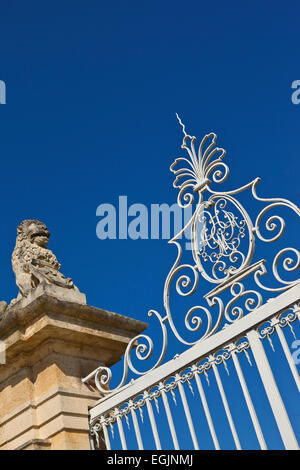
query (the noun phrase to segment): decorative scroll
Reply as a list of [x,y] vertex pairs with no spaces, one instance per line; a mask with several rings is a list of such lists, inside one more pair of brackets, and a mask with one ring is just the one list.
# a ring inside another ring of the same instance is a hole
[[296,338],[292,325],[296,320],[300,321],[300,304],[296,304],[290,308],[288,312],[282,312],[274,317],[265,324],[259,328],[260,338],[263,339],[267,338],[273,351],[275,351],[271,336],[276,332],[276,327],[283,328],[289,327],[295,340]]
[[[290,288],[300,281],[296,275],[300,262],[300,252],[294,247],[280,248],[274,255],[270,265],[265,259],[254,260],[256,242],[268,244],[275,243],[283,236],[285,229],[285,221],[281,215],[274,214],[274,210],[282,208],[300,216],[300,209],[290,201],[280,198],[262,198],[257,195],[258,178],[239,188],[228,191],[216,191],[212,189],[214,184],[221,184],[227,179],[229,172],[228,166],[223,162],[226,151],[216,146],[217,136],[213,133],[204,136],[197,149],[195,137],[187,134],[183,123],[177,115],[184,135],[181,147],[186,153],[185,157],[177,158],[170,168],[175,176],[173,185],[178,191],[177,203],[182,208],[192,210],[192,215],[183,228],[168,242],[177,246],[177,257],[166,279],[163,296],[165,313],[163,315],[153,310],[148,313],[158,320],[162,333],[162,347],[158,358],[153,366],[145,372],[137,370],[131,360],[131,353],[135,354],[137,359],[144,361],[152,356],[153,342],[147,334],[140,335],[131,340],[124,356],[124,371],[122,379],[115,390],[123,386],[126,382],[129,370],[138,375],[142,375],[161,364],[167,349],[167,325],[178,340],[185,345],[190,346],[207,338],[260,307],[266,300],[263,295],[267,293],[269,297]],[[176,295],[183,299],[187,297],[191,299],[198,291],[200,280],[202,285],[210,285],[212,289],[202,297],[199,295],[194,305],[187,307],[181,318],[175,318],[170,303]],[[109,386],[112,376],[110,368],[100,366],[93,375],[97,389],[104,394],[111,393]],[[253,217],[239,201],[237,195],[246,191],[251,192],[253,200],[264,207]],[[183,249],[180,241],[186,232],[191,233],[191,250],[186,250],[191,260],[187,263],[182,262]],[[177,323],[185,326],[185,334],[178,330]],[[196,335],[194,340],[186,339],[186,333]],[[282,273],[293,274],[293,279],[284,278]],[[247,288],[250,279],[255,288]]]

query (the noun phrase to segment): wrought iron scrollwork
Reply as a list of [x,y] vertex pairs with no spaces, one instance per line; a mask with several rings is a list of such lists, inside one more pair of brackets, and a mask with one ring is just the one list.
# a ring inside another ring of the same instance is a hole
[[[196,137],[187,134],[183,123],[177,115],[184,135],[181,147],[188,156],[176,158],[170,168],[175,176],[173,185],[178,191],[177,203],[183,209],[192,208],[192,215],[183,228],[168,242],[177,246],[177,257],[165,281],[163,297],[165,313],[163,317],[153,309],[148,315],[157,317],[162,333],[162,346],[159,357],[150,370],[161,364],[167,349],[167,324],[179,341],[186,345],[192,345],[214,334],[221,328],[238,320],[263,304],[263,292],[274,293],[282,292],[296,284],[300,279],[285,280],[279,272],[278,267],[286,273],[296,273],[300,263],[300,253],[295,247],[281,248],[274,256],[271,269],[267,269],[266,260],[253,261],[256,241],[270,244],[280,239],[285,231],[285,221],[281,215],[273,214],[273,210],[279,208],[289,209],[299,217],[300,209],[290,201],[280,198],[263,198],[257,195],[258,178],[239,188],[228,191],[216,191],[211,188],[214,184],[221,184],[227,179],[229,172],[228,166],[223,161],[226,153],[224,149],[216,146],[217,136],[213,133],[205,135],[196,151]],[[186,310],[184,317],[184,328],[197,336],[193,341],[187,340],[177,328],[170,303],[174,285],[175,294],[183,298],[192,296],[198,290],[200,278],[212,285],[212,290],[204,295],[202,300]],[[133,352],[138,360],[145,361],[151,357],[153,350],[153,342],[148,335],[142,334],[130,340],[124,356],[124,370],[122,380],[114,390],[123,386],[126,382],[129,369],[138,376],[147,373],[136,369],[131,359]],[[253,199],[264,206],[255,217],[251,216],[236,196],[246,190],[251,191]],[[95,386],[103,393],[110,393],[111,370],[106,367],[99,367],[95,372]],[[192,255],[192,262],[182,263],[183,250],[180,241],[187,230],[191,235],[191,249],[188,253]],[[273,278],[274,286],[267,286],[261,279],[267,274]],[[245,285],[245,281],[251,278],[256,288],[250,289]],[[205,367],[210,367],[209,362],[200,371],[205,373]],[[223,358],[223,363],[230,353],[226,352]],[[269,336],[269,329],[264,333]]]

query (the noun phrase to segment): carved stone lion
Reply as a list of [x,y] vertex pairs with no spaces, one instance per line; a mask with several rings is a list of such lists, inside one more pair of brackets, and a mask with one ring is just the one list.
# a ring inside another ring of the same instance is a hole
[[19,292],[18,297],[11,302],[10,306],[25,297],[40,284],[54,284],[61,287],[78,291],[77,287],[73,283],[72,279],[66,277],[59,271],[61,266],[52,251],[46,248],[49,240],[50,234],[45,224],[37,220],[25,220],[19,226],[17,230],[17,235],[16,244],[12,256],[12,265],[16,278],[16,283],[19,288]]

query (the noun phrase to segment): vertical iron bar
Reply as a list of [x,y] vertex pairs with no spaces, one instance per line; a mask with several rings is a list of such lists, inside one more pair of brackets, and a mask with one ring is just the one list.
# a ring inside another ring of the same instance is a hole
[[177,374],[175,378],[176,379],[177,377],[177,381],[180,394],[184,409],[189,429],[193,443],[195,450],[199,450],[199,447],[194,427],[189,408],[184,389],[182,384],[180,380],[180,376]]
[[106,447],[107,450],[111,450],[111,446],[108,432],[106,424],[103,421],[102,423],[102,427],[105,441]]
[[222,383],[216,364],[213,361],[212,366],[217,383],[220,393],[225,411],[229,424],[232,434],[237,450],[241,450],[241,446],[239,440],[230,410],[226,396],[224,390]]
[[144,396],[146,403],[148,413],[155,442],[156,448],[158,450],[162,450],[158,432],[154,415],[148,392],[144,392]]
[[95,446],[93,437],[91,433],[91,429],[89,432],[89,433],[90,450],[95,450]]
[[234,349],[232,352],[232,357],[234,364],[240,383],[244,396],[249,412],[259,443],[262,450],[267,450],[267,446],[260,426],[256,413],[249,391],[238,359],[237,354]]
[[137,440],[139,450],[144,450],[141,436],[138,422],[137,418],[136,413],[133,407],[131,409],[131,414],[135,432]]
[[161,392],[162,398],[164,405],[168,421],[169,427],[171,434],[175,450],[180,450],[179,444],[178,443],[177,436],[172,416],[166,392],[162,387],[165,385],[162,383],[160,384],[161,388]]
[[198,371],[195,371],[195,374],[194,374],[199,393],[203,406],[207,421],[212,438],[216,450],[220,450],[220,446],[217,437],[214,427],[212,419],[210,413],[206,398]]
[[268,360],[258,333],[256,330],[252,330],[247,333],[250,346],[262,381],[270,404],[284,445],[287,450],[294,450],[299,448],[296,438],[283,402],[275,380]]
[[[124,432],[123,427],[119,413],[117,414],[116,412],[116,416],[119,433],[121,441],[122,447],[123,450],[127,450],[127,446]],[[119,412],[118,408],[117,410],[116,408],[117,412]]]

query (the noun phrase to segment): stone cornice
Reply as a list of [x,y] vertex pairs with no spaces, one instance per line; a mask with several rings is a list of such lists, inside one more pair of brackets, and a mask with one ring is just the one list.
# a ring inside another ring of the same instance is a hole
[[96,323],[104,327],[110,327],[127,333],[132,337],[140,333],[146,329],[148,324],[125,316],[92,306],[66,301],[59,300],[48,293],[44,293],[24,307],[19,307],[18,304],[8,310],[4,313],[0,322],[0,338],[2,338],[16,329],[24,328],[25,327],[40,316],[48,312],[61,314],[70,318],[70,322],[74,318]]

